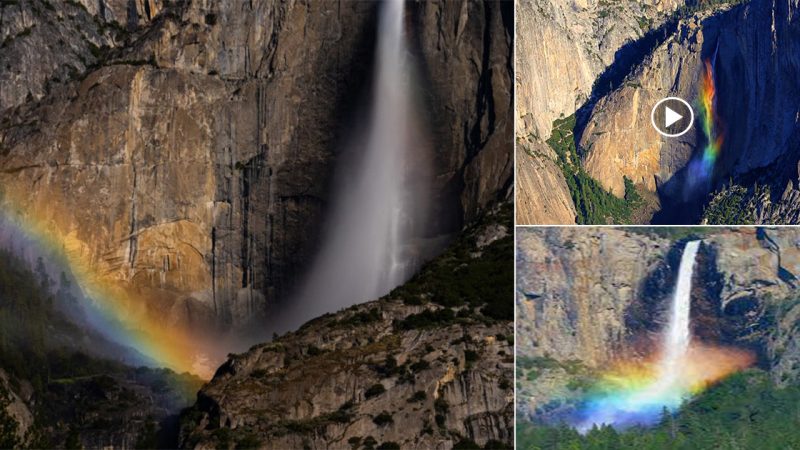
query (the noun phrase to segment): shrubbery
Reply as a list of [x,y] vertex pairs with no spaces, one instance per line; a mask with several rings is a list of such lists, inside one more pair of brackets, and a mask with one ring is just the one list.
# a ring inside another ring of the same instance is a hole
[[[434,311],[426,311],[410,316],[395,325],[401,329],[412,329],[446,325],[457,321],[456,313],[451,308],[470,307],[461,309],[459,317],[477,317],[483,320],[513,321],[513,302],[510,297],[513,285],[513,225],[511,215],[511,205],[507,204],[498,212],[485,216],[469,229],[439,257],[424,266],[420,272],[404,285],[391,292],[388,296],[402,299],[405,303],[417,305],[429,301],[447,307]],[[505,224],[510,233],[479,250],[476,245],[476,234],[485,227],[488,223]]]
[[637,450],[660,449],[768,449],[800,448],[800,435],[797,431],[800,400],[800,386],[792,385],[782,388],[777,387],[766,372],[758,370],[750,370],[734,375],[695,398],[674,415],[665,412],[663,419],[657,426],[650,428],[632,428],[621,432],[607,426],[594,428],[584,435],[567,426],[545,426],[520,423],[517,428],[517,448],[522,450],[541,449],[623,449]]
[[576,223],[581,224],[593,224],[626,223],[630,222],[632,213],[635,209],[640,207],[644,202],[631,180],[624,177],[625,193],[624,198],[618,198],[606,190],[584,170],[577,152],[573,131],[576,123],[574,114],[568,117],[556,120],[553,124],[553,131],[547,142],[557,155],[557,163],[564,176],[577,212]]

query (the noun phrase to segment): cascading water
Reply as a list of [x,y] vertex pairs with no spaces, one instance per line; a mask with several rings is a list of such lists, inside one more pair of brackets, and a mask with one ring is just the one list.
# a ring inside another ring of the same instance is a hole
[[[623,388],[589,400],[577,428],[584,432],[596,425],[606,424],[622,427],[633,425],[646,425],[658,421],[665,408],[670,411],[677,409],[688,397],[695,388],[696,380],[688,376],[688,356],[691,342],[690,321],[692,279],[700,241],[691,241],[686,244],[682,255],[678,274],[678,278],[671,305],[668,325],[662,341],[661,356],[656,364],[654,378],[637,379],[618,376],[613,380]],[[637,372],[637,376],[641,377],[641,373]]]
[[403,0],[390,0],[381,4],[375,78],[372,97],[371,121],[364,137],[356,142],[356,148],[363,149],[353,163],[340,167],[337,180],[339,188],[321,250],[298,297],[291,301],[290,310],[276,318],[275,332],[291,329],[314,317],[358,303],[381,297],[406,280],[419,262],[406,247],[409,229],[425,215],[425,199],[416,194],[419,190],[407,189],[410,124],[410,96],[408,85],[407,51],[405,42],[403,17],[404,9]]
[[690,328],[691,293],[693,273],[700,241],[691,241],[686,244],[680,263],[678,278],[671,308],[669,323],[665,338],[659,378],[659,384],[663,384],[667,388],[676,382],[676,374],[680,371],[682,363],[687,354],[691,337]]

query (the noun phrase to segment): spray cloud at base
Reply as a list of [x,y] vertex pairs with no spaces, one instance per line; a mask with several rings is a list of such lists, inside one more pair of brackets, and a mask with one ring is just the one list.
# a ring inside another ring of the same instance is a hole
[[692,339],[690,324],[692,277],[700,241],[687,242],[681,259],[677,284],[669,311],[669,323],[661,339],[662,347],[646,361],[619,361],[613,369],[603,375],[572,422],[582,433],[603,424],[622,429],[634,425],[653,425],[661,419],[665,410],[669,412],[675,411],[686,401],[720,379],[752,364],[755,360],[751,353],[735,349],[706,345]]

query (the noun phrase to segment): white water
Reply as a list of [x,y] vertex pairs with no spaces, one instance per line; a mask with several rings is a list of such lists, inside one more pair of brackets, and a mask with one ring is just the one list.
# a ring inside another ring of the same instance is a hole
[[349,164],[340,167],[336,185],[338,189],[320,251],[298,297],[291,301],[291,310],[277,318],[276,331],[291,329],[311,318],[349,306],[381,297],[409,278],[419,261],[404,246],[408,239],[408,230],[426,211],[426,201],[406,188],[408,175],[406,158],[410,142],[410,96],[408,85],[407,51],[403,27],[403,0],[389,0],[380,5],[376,67],[370,119],[366,133],[354,142],[353,149],[361,149]]
[[595,401],[588,416],[581,419],[575,427],[583,434],[596,425],[609,424],[623,429],[631,425],[646,425],[657,422],[661,417],[663,408],[673,410],[679,407],[686,398],[689,391],[685,380],[681,379],[691,340],[690,319],[692,278],[700,241],[691,241],[686,244],[680,262],[677,284],[673,296],[669,317],[669,322],[663,336],[661,358],[658,362],[657,375],[653,381],[640,389],[599,398]]
[[663,354],[661,362],[661,379],[668,384],[674,383],[675,377],[679,370],[689,348],[691,338],[690,327],[691,293],[693,272],[696,262],[696,257],[699,247],[700,241],[691,241],[686,244],[680,263],[677,284],[672,303],[669,322],[663,346]]
[[690,241],[685,246],[681,259],[678,274],[677,284],[673,296],[667,328],[663,337],[661,358],[658,364],[658,376],[650,386],[641,393],[641,400],[646,402],[671,400],[667,406],[677,407],[683,399],[681,398],[685,393],[686,386],[682,386],[680,377],[685,362],[691,339],[690,323],[692,279],[700,241]]

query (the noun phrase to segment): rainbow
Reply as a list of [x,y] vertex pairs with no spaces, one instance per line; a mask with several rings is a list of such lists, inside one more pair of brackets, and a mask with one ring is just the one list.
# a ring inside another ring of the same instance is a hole
[[707,58],[704,63],[704,72],[700,98],[702,109],[703,131],[707,139],[707,143],[702,156],[702,166],[705,175],[709,176],[720,153],[723,141],[723,137],[719,125],[719,118],[716,112],[716,89],[712,64]]
[[690,163],[689,168],[690,177],[688,181],[690,190],[699,185],[708,184],[711,180],[716,162],[720,155],[724,139],[721,121],[716,109],[717,93],[714,76],[714,65],[711,60],[705,59],[703,67],[703,71],[698,101],[699,105],[702,131],[706,139],[706,144],[701,154]]
[[54,231],[54,227],[48,227],[46,220],[37,221],[15,212],[6,204],[0,211],[0,228],[7,241],[34,245],[38,254],[74,277],[87,300],[82,302],[90,323],[111,341],[134,350],[155,366],[165,367],[180,373],[188,372],[206,380],[211,378],[213,371],[199,341],[184,330],[158,320],[144,310],[143,299],[138,298],[92,268],[89,259],[78,251],[69,251],[77,246],[74,237]]
[[692,343],[683,363],[681,372],[665,380],[661,373],[657,357],[642,361],[618,361],[611,370],[601,375],[599,380],[581,403],[578,411],[571,421],[573,426],[581,432],[586,432],[596,426],[609,425],[621,429],[633,426],[648,426],[658,423],[662,418],[665,411],[672,412],[678,409],[685,402],[727,376],[753,364],[754,360],[752,353],[735,349]]

